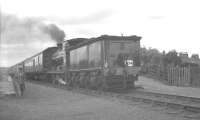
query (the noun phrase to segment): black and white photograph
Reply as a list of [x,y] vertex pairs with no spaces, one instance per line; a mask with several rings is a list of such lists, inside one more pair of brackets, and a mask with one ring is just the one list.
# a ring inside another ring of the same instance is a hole
[[0,120],[200,120],[200,11],[200,0],[0,0]]

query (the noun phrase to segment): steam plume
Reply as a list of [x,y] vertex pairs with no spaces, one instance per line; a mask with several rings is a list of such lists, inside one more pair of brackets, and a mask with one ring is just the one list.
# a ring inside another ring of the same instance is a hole
[[58,42],[62,42],[64,39],[65,35],[64,31],[60,30],[55,24],[51,24],[47,26],[44,26],[43,30],[44,32],[49,34],[50,35],[52,39],[56,40]]
[[7,15],[3,14],[1,20],[2,18],[1,30],[2,36],[6,36],[7,37],[3,40],[9,43],[11,42],[12,43],[14,42],[13,38],[18,42],[20,41],[24,43],[30,42],[30,40],[35,39],[35,40],[38,39],[45,40],[46,42],[51,41],[61,41],[64,39],[65,35],[64,31],[54,24],[44,24],[44,19],[40,18],[26,18],[20,19],[13,15]]
[[[63,40],[65,36],[65,33],[59,27],[54,24],[50,24],[50,25],[44,23],[46,19],[40,18],[18,18],[18,17],[14,15],[10,15],[3,13],[2,13],[0,17],[1,21],[0,30],[0,56],[1,60],[0,62],[0,66],[9,66],[21,61],[28,57],[29,57],[39,52],[40,52],[48,47],[54,46],[56,45],[55,43],[59,41],[59,42]],[[12,60],[8,58],[12,56]],[[2,62],[2,61],[6,61],[7,62]]]

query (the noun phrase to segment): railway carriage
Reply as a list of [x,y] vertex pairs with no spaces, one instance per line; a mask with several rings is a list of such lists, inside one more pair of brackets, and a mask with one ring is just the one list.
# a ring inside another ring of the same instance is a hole
[[16,64],[9,68],[8,73],[11,74],[12,73],[13,74],[17,74],[17,73],[20,67],[21,68],[24,70],[24,61],[21,62]]
[[52,69],[53,68],[51,68],[53,64],[52,59],[52,55],[57,51],[57,47],[50,47],[37,54],[23,61],[24,65],[24,72],[26,76],[26,79],[37,80],[45,80],[45,78],[49,76],[48,72]]
[[96,38],[89,39],[73,47],[69,47],[66,54],[69,58],[67,66],[67,82],[72,86],[83,87],[97,89],[111,89],[126,88],[130,88],[134,87],[134,83],[137,79],[140,65],[139,53],[140,45],[140,41],[141,37],[135,36],[127,36],[129,37],[121,36],[109,36],[106,35]]

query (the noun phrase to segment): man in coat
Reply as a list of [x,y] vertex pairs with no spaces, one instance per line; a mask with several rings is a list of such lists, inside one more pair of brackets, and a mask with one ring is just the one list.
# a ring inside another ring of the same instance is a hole
[[17,76],[15,73],[11,73],[9,74],[12,80],[15,93],[16,96],[19,96],[21,94],[20,91],[20,87],[18,83]]
[[18,71],[17,75],[16,80],[19,86],[19,93],[18,91],[19,95],[19,96],[23,96],[25,88],[25,79],[23,71],[23,68],[20,67],[18,70]]

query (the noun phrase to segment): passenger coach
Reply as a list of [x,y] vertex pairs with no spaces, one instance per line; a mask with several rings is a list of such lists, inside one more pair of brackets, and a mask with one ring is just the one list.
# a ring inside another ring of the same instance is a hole
[[52,58],[53,52],[54,54],[57,50],[57,47],[50,47],[37,54],[31,57],[24,60],[23,63],[24,72],[26,76],[26,79],[35,80],[45,80],[45,78],[49,76],[48,73],[50,71],[53,64]]

